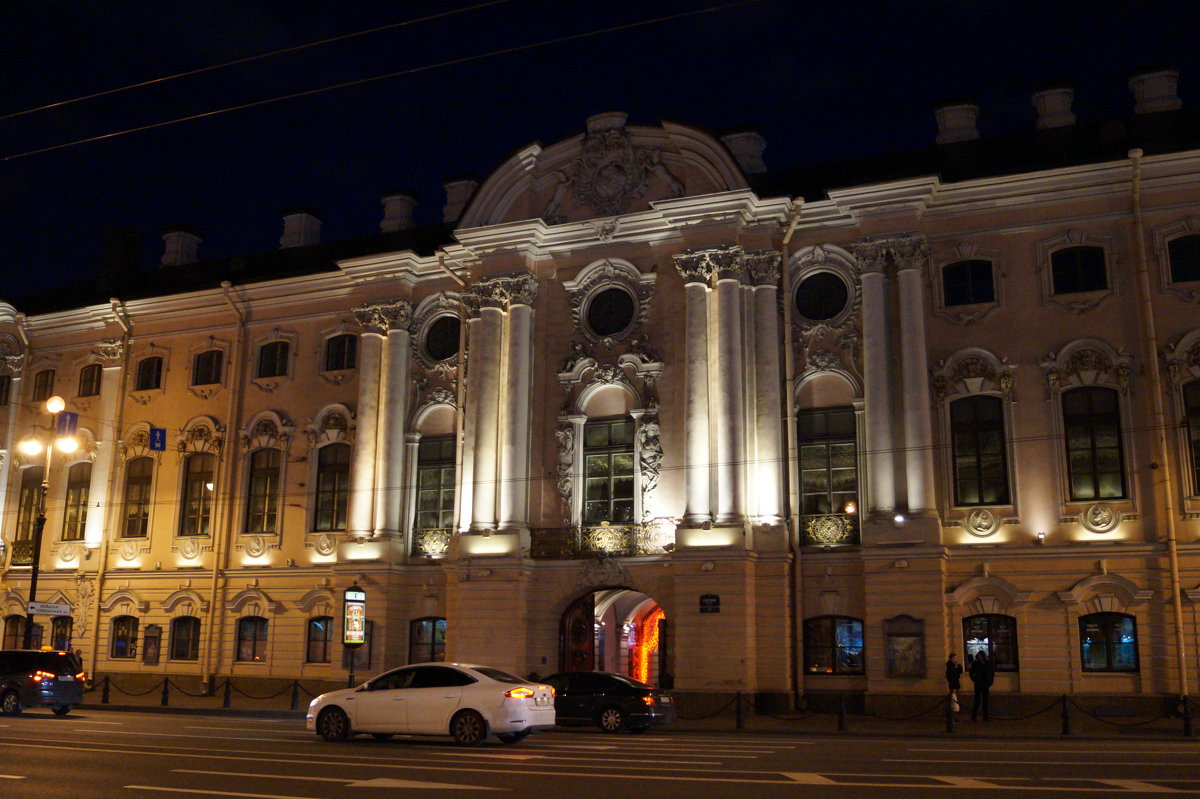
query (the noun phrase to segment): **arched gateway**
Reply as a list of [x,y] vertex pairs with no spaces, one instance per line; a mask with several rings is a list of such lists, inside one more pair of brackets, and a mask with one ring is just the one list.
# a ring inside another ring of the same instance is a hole
[[577,671],[596,670],[626,674],[636,679],[661,688],[673,687],[673,673],[670,661],[669,626],[663,610],[655,600],[648,595],[626,587],[613,587],[588,592],[570,604],[561,616],[559,671]]

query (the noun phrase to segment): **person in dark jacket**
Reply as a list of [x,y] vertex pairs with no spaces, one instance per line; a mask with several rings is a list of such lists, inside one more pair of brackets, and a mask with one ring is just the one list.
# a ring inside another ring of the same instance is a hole
[[972,721],[976,721],[981,711],[984,722],[989,720],[989,692],[994,679],[994,669],[985,652],[981,650],[976,655],[970,666],[968,673],[974,685],[974,699],[971,717]]
[[960,710],[957,693],[961,686],[961,678],[964,672],[963,666],[957,662],[957,655],[953,652],[949,654],[946,664],[945,672],[952,712],[956,713]]

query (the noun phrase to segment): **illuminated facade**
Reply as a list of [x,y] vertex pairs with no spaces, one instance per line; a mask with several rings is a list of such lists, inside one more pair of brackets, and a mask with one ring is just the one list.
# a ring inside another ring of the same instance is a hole
[[[940,110],[941,143],[895,178],[764,170],[757,133],[717,138],[686,125],[630,126],[622,113],[593,116],[582,136],[517,152],[482,183],[451,183],[444,227],[406,228],[407,197],[388,197],[382,235],[339,251],[314,240],[315,216],[290,214],[271,280],[223,262],[194,263],[195,235],[173,230],[159,275],[176,288],[21,315],[1,307],[4,561],[0,592],[6,646],[18,640],[27,592],[39,466],[16,453],[15,442],[47,420],[37,401],[58,393],[80,417],[81,450],[52,462],[39,600],[69,605],[71,617],[42,621],[42,640],[81,649],[90,672],[345,680],[340,593],[355,581],[367,593],[367,645],[357,652],[357,674],[427,658],[490,663],[522,674],[599,666],[639,674],[684,694],[753,693],[779,701],[852,690],[871,696],[941,694],[946,653],[987,651],[997,666],[996,694],[1173,694],[1196,668],[1200,551],[1200,137],[1158,145],[1150,123],[1192,120],[1169,106],[1131,117],[1130,149],[1074,125],[1059,89],[1044,98],[1030,166],[993,161],[966,105]],[[1165,97],[1161,74],[1138,101]]]

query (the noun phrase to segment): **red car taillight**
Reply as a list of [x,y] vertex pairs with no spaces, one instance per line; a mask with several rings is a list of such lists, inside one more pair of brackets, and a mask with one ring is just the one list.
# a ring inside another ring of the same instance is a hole
[[656,703],[656,698],[652,695],[646,695],[642,697],[643,703],[648,706],[654,706]]
[[505,696],[509,698],[522,699],[534,697],[536,692],[530,688],[522,686],[517,688],[512,689],[506,692]]
[[46,679],[54,679],[56,675],[52,673],[38,670],[33,673],[32,678],[33,682],[40,682]]

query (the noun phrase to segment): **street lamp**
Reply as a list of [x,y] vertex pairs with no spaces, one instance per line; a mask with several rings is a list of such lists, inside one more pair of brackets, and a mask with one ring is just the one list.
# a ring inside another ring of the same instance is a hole
[[[57,435],[52,441],[44,443],[36,436],[27,437],[18,444],[18,448],[24,455],[35,456],[45,453],[45,460],[38,499],[38,513],[33,526],[31,571],[29,592],[22,647],[28,649],[32,647],[33,615],[29,609],[36,601],[41,545],[46,518],[45,513],[52,453],[55,448],[64,453],[72,453],[78,449],[78,440],[69,435]],[[43,409],[53,417],[52,432],[58,431],[58,414],[65,409],[65,401],[60,396],[52,396],[45,401]]]

